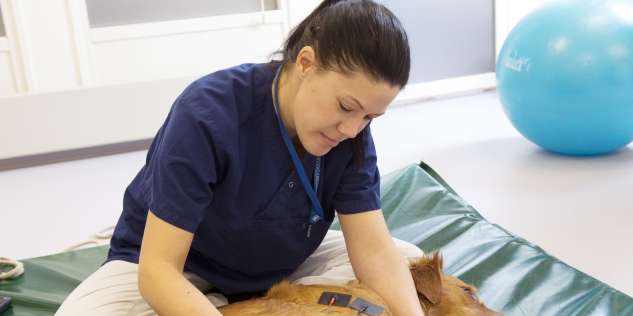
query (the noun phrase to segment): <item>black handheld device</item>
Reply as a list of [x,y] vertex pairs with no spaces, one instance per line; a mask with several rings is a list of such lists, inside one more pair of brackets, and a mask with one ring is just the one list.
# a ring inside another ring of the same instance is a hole
[[0,315],[1,315],[11,307],[11,299],[10,297],[6,297],[0,296]]

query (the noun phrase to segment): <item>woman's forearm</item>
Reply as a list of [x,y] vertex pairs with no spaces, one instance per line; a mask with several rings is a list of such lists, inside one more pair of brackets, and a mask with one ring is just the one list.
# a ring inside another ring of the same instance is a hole
[[387,247],[382,251],[364,260],[357,272],[359,279],[375,291],[386,301],[394,315],[399,316],[420,315],[424,315],[416,293],[415,287],[409,270],[407,261],[402,257],[395,246]]
[[221,314],[209,300],[192,284],[186,279],[180,271],[168,265],[153,264],[152,267],[139,268],[139,289],[142,296],[158,315],[206,315],[219,316]]

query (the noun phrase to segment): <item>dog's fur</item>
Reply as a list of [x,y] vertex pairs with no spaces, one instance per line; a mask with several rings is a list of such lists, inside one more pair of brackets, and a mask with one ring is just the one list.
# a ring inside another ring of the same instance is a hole
[[[322,293],[326,291],[348,294],[352,296],[351,302],[358,297],[384,308],[383,316],[393,315],[386,303],[379,295],[357,280],[352,280],[344,286],[309,285],[292,284],[286,281],[277,284],[270,289],[264,297],[239,302],[221,307],[220,312],[224,315],[270,315],[275,316],[318,315],[358,315],[357,311],[347,307],[328,307],[317,303]],[[410,264],[410,268],[420,302],[426,316],[452,315],[457,316],[466,316],[470,315],[487,316],[501,315],[489,309],[478,299],[475,288],[454,277],[444,274],[442,257],[435,252],[432,256],[423,256]]]

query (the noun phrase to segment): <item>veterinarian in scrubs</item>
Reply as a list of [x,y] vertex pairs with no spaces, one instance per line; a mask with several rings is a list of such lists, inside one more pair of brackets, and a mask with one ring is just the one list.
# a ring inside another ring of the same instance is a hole
[[150,147],[145,164],[125,191],[122,212],[114,233],[106,263],[75,290],[58,311],[59,315],[220,315],[216,306],[223,304],[222,296],[234,302],[261,293],[297,270],[319,248],[337,212],[343,232],[339,245],[345,244],[355,275],[382,296],[397,315],[423,315],[407,264],[389,234],[380,206],[377,160],[369,123],[381,115],[408,81],[410,62],[408,39],[400,23],[388,9],[371,1],[336,1],[326,0],[291,33],[281,52],[281,60],[263,64],[244,64],[207,75],[190,84],[175,101],[169,114]]

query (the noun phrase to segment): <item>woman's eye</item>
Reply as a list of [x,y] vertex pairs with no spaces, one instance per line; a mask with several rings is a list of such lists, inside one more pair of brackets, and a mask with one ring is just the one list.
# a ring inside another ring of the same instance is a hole
[[339,101],[339,106],[342,111],[347,112],[351,112],[352,110],[347,108],[340,102]]

